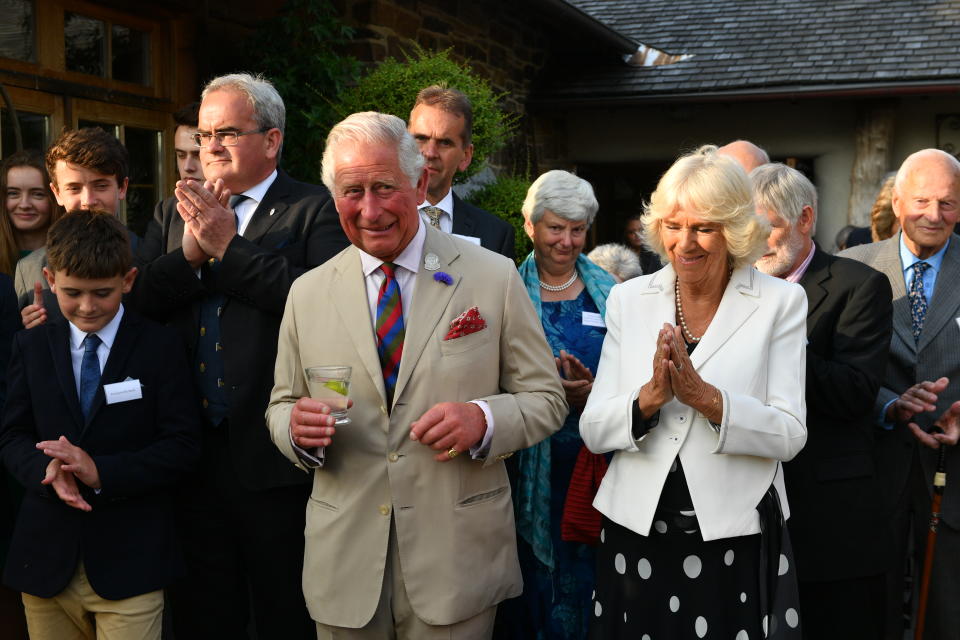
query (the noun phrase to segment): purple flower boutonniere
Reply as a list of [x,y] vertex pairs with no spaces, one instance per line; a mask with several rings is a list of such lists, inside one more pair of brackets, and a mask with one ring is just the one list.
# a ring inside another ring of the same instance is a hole
[[433,277],[435,281],[442,283],[449,286],[453,284],[453,278],[448,274],[442,271],[437,271],[439,272],[434,273]]

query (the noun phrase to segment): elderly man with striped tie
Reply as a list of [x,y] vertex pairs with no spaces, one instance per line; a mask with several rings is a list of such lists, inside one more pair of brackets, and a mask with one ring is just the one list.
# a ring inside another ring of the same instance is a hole
[[[902,232],[887,240],[849,249],[839,254],[865,263],[888,276],[893,294],[893,332],[885,375],[876,401],[877,431],[877,463],[892,526],[895,530],[898,554],[891,562],[887,608],[894,613],[902,610],[908,530],[914,526],[916,567],[921,567],[931,502],[931,491],[939,446],[950,446],[946,454],[948,479],[960,480],[960,456],[954,447],[960,432],[960,287],[960,238],[952,233],[960,215],[960,161],[938,149],[924,149],[909,156],[900,167],[895,182],[892,204]],[[955,606],[960,594],[960,491],[947,489],[944,498],[926,622],[926,638],[955,637],[960,620],[960,610]],[[886,638],[902,638],[902,618],[888,622]],[[921,582],[915,572],[914,586]]]
[[[292,285],[281,326],[274,387],[266,417],[275,445],[297,467],[313,469],[313,491],[308,505],[303,584],[307,604],[321,638],[490,638],[497,603],[521,592],[510,489],[503,460],[515,451],[544,439],[560,425],[567,409],[552,356],[512,261],[424,224],[417,211],[429,178],[417,145],[400,118],[368,111],[348,117],[331,130],[323,159],[323,179],[333,196],[345,233],[353,245]],[[321,365],[349,365],[353,369],[349,392],[351,424],[336,429],[328,405],[309,397],[303,369]]]

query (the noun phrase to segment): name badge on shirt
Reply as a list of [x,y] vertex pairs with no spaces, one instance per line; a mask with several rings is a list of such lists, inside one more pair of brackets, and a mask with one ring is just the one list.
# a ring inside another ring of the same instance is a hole
[[480,238],[476,237],[459,234],[450,234],[470,242],[480,247],[481,243]]
[[142,394],[141,385],[139,379],[130,379],[120,382],[104,385],[105,398],[108,405],[142,398]]
[[597,312],[590,312],[584,311],[582,314],[582,324],[585,326],[590,326],[594,327],[605,328],[605,324],[601,315]]

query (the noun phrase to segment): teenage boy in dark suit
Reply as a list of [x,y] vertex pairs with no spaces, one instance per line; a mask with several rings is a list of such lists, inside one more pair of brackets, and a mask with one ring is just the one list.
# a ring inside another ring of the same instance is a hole
[[26,489],[3,578],[9,587],[22,591],[31,639],[94,638],[160,639],[164,587],[184,572],[174,527],[172,487],[200,459],[199,411],[182,345],[175,332],[124,310],[121,300],[136,277],[126,230],[115,217],[104,212],[77,211],[59,220],[49,231],[45,275],[64,317],[15,335],[8,378],[8,396],[0,434],[0,459]]

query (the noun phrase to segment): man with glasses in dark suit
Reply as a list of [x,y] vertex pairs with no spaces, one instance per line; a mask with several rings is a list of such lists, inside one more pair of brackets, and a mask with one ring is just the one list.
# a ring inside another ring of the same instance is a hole
[[172,593],[175,631],[178,640],[216,637],[245,638],[251,616],[259,638],[315,638],[300,586],[305,510],[311,478],[291,466],[271,444],[263,418],[272,385],[279,325],[290,284],[301,274],[322,263],[348,245],[326,188],[297,182],[278,167],[284,134],[285,111],[282,99],[268,80],[240,73],[214,78],[204,88],[195,138],[206,181],[182,180],[176,184],[177,209],[158,212],[136,257],[141,274],[131,295],[132,305],[177,327],[188,348],[205,415],[204,459],[199,473],[185,485],[181,499],[182,530],[189,575]]

